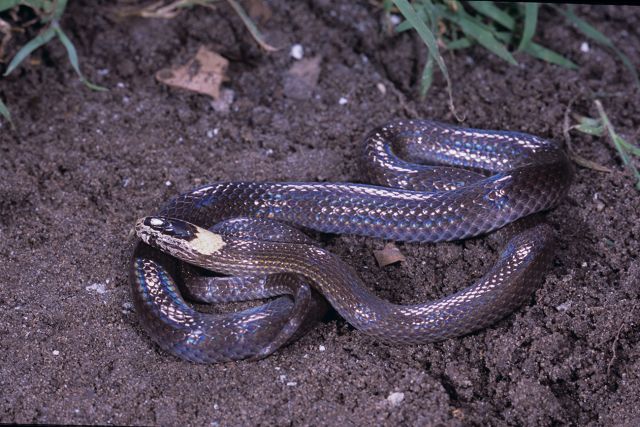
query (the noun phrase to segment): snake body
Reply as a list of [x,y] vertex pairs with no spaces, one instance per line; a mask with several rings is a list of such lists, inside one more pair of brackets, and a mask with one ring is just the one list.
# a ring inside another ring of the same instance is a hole
[[[310,322],[320,317],[326,308],[319,292],[335,310],[357,329],[391,343],[425,343],[462,335],[491,325],[527,300],[540,281],[552,255],[553,232],[544,223],[522,230],[508,242],[494,267],[473,285],[440,300],[416,305],[394,305],[375,296],[348,265],[312,242],[292,226],[330,233],[353,234],[403,241],[435,242],[457,240],[487,233],[519,219],[556,206],[568,191],[573,171],[567,156],[557,144],[526,133],[469,129],[423,120],[395,121],[373,130],[364,140],[365,169],[373,185],[349,183],[281,183],[227,182],[205,186],[173,198],[154,216],[140,219],[135,228],[141,240],[134,253],[131,269],[132,295],[146,331],[162,348],[191,361],[210,362],[264,357],[302,334]],[[200,313],[185,303],[173,278],[179,273],[176,258],[230,276],[196,280],[189,293],[204,301],[229,301],[285,295],[256,308],[237,313],[218,315]]]

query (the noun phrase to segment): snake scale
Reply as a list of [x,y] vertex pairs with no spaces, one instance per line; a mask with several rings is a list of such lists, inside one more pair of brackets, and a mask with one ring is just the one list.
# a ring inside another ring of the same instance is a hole
[[[568,192],[573,172],[569,159],[558,144],[529,134],[507,131],[491,131],[459,127],[426,120],[396,120],[371,131],[365,138],[363,155],[370,184],[289,182],[225,182],[208,185],[173,198],[153,216],[140,219],[135,226],[140,240],[134,251],[130,271],[133,299],[144,329],[161,348],[183,359],[205,363],[262,358],[301,336],[331,306],[355,328],[385,342],[414,344],[433,342],[470,333],[490,325],[523,304],[541,282],[553,253],[553,233],[549,225],[540,223],[513,233],[494,266],[479,280],[456,293],[436,301],[411,305],[395,305],[376,296],[359,278],[354,270],[328,251],[315,245],[299,228],[328,233],[351,234],[409,242],[434,242],[458,240],[485,234],[529,215],[555,207]],[[214,314],[197,311],[182,298],[184,292],[193,301],[209,303],[272,298],[265,304],[236,313]],[[181,261],[219,273],[213,277],[184,273]]]

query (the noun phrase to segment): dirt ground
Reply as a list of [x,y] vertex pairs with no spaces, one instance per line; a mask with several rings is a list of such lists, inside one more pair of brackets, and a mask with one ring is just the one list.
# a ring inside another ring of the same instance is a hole
[[[334,314],[303,338],[263,361],[204,365],[188,364],[161,351],[141,329],[132,307],[127,274],[134,239],[130,235],[135,219],[151,212],[170,197],[204,183],[229,180],[362,181],[358,161],[361,139],[368,130],[393,118],[417,117],[456,122],[448,109],[444,80],[438,75],[426,100],[417,99],[417,83],[426,52],[416,35],[389,36],[384,30],[381,11],[367,2],[293,1],[267,1],[272,14],[258,22],[271,43],[285,48],[267,55],[254,43],[234,12],[222,2],[216,11],[192,10],[170,20],[114,17],[113,11],[131,2],[73,1],[61,24],[75,42],[85,75],[110,91],[92,93],[77,80],[60,42],[52,42],[0,84],[0,95],[12,111],[18,131],[1,122],[0,141],[0,422],[192,425],[640,425],[639,194],[612,146],[602,139],[571,133],[577,153],[614,170],[606,174],[579,167],[567,201],[547,216],[560,237],[554,265],[530,303],[493,327],[460,339],[419,346],[385,346],[355,330]],[[598,93],[618,131],[638,140],[640,93],[625,68],[611,53],[591,43],[587,52],[580,49],[585,38],[550,11],[542,9],[537,40],[581,64],[578,71],[565,70],[517,53],[520,65],[514,68],[478,47],[444,55],[453,81],[456,106],[471,127],[519,130],[561,141],[566,105],[580,92],[572,110],[583,115],[597,115],[590,93]],[[332,236],[322,244],[353,266],[376,293],[394,302],[419,302],[447,295],[484,274],[501,248],[495,236],[445,244],[397,244],[408,260],[401,264],[379,269],[372,255],[385,242],[352,236]],[[204,44],[230,60],[226,86],[235,96],[228,112],[213,109],[210,98],[162,86],[153,77],[159,69],[186,62]],[[577,12],[607,35],[640,67],[640,8],[626,7],[579,7]],[[305,57],[322,57],[318,85],[301,89],[290,82],[291,44],[302,43]]]

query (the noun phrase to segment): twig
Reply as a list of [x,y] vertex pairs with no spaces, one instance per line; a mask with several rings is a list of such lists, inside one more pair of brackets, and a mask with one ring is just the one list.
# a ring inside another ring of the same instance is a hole
[[617,355],[617,344],[619,340],[620,334],[625,324],[625,322],[623,322],[618,329],[617,333],[612,345],[612,355],[609,361],[607,368],[607,377],[609,377],[611,369]]

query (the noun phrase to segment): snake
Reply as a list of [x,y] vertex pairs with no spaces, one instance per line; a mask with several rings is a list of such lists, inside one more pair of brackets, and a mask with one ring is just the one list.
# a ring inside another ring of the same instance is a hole
[[[467,335],[496,323],[529,300],[549,269],[555,251],[555,232],[547,222],[526,220],[559,205],[568,192],[574,171],[560,143],[522,132],[468,128],[427,120],[395,120],[371,130],[364,138],[362,154],[366,182],[215,182],[174,197],[152,215],[139,219],[134,228],[139,239],[130,262],[131,295],[143,329],[162,349],[182,359],[200,363],[212,363],[263,358],[304,335],[332,307],[350,326],[388,344],[424,344]],[[430,243],[461,240],[490,233],[507,225],[514,228],[494,265],[480,279],[452,294],[436,300],[415,304],[395,304],[378,297],[348,264],[314,242],[305,231],[335,234],[350,234],[397,241]],[[187,302],[186,298],[199,304],[267,299],[266,303],[236,312],[208,312]]]

